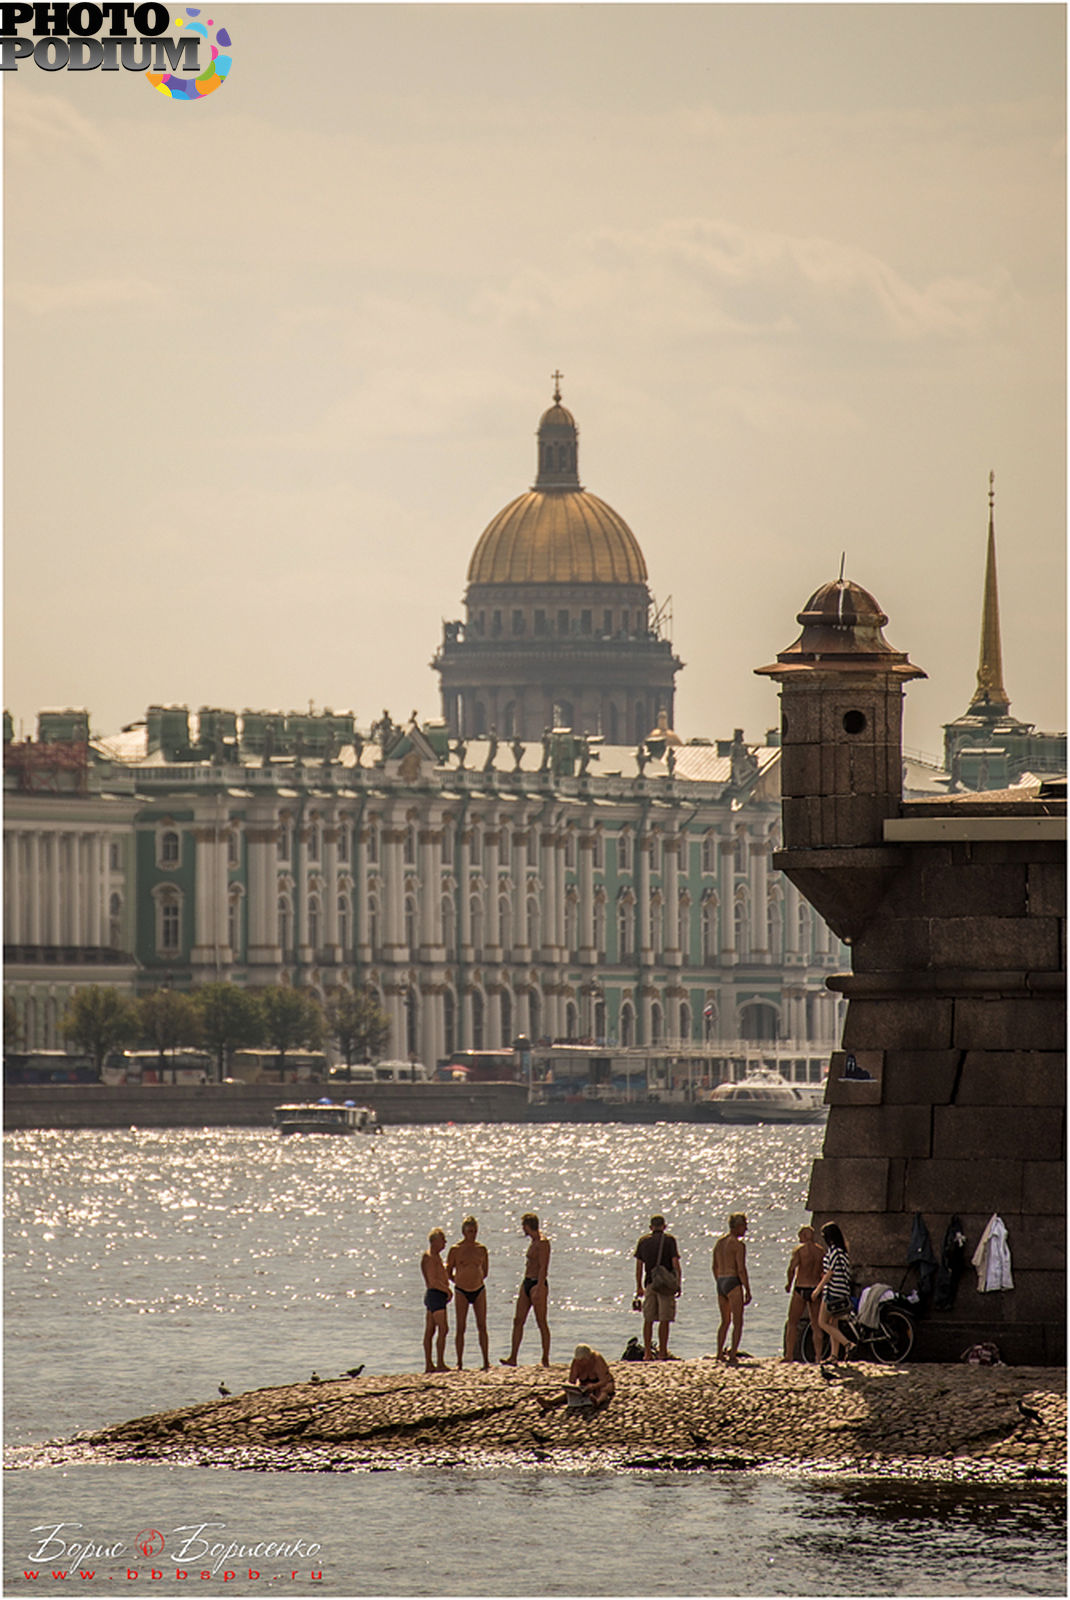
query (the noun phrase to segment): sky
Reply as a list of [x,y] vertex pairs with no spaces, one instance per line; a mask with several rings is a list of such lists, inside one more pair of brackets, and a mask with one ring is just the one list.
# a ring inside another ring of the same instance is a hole
[[167,100],[135,73],[5,73],[5,701],[26,737],[41,707],[86,706],[100,734],[141,718],[148,705],[354,709],[359,721],[441,714],[432,658],[446,619],[461,617],[468,559],[486,523],[534,479],[536,426],[557,368],[580,431],[580,478],[633,528],[683,662],[674,721],[682,736],[761,738],[777,721],[776,687],[752,673],[793,640],[806,597],[840,570],[875,594],[890,619],[885,635],[929,675],[907,689],[906,747],[938,754],[942,723],[964,712],[976,683],[990,470],[994,481],[1005,678],[1014,714],[1045,729],[1065,729],[1065,10],[1059,5],[246,5],[220,0],[234,59],[226,85],[197,105]]

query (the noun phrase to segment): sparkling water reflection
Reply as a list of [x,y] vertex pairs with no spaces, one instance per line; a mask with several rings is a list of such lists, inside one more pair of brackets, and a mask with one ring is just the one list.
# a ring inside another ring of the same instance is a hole
[[[551,1314],[557,1358],[582,1337],[616,1356],[633,1330],[631,1252],[653,1209],[664,1210],[684,1252],[684,1292],[672,1347],[683,1357],[709,1351],[718,1319],[708,1255],[729,1209],[747,1210],[753,1298],[743,1344],[756,1356],[776,1353],[785,1309],[784,1274],[822,1129],[659,1126],[499,1126],[392,1129],[380,1140],[281,1139],[266,1130],[31,1132],[6,1138],[7,1442],[52,1439],[158,1408],[212,1398],[221,1379],[236,1391],[366,1364],[369,1372],[411,1371],[419,1364],[423,1312],[419,1257],[433,1223],[455,1239],[463,1213],[474,1210],[491,1257],[489,1316],[494,1355],[504,1352],[524,1253],[517,1218],[532,1207],[552,1234]],[[1054,1594],[1065,1588],[1059,1499],[984,1492],[662,1474],[424,1471],[345,1477],[214,1473],[182,1468],[90,1466],[8,1474],[5,1593],[26,1587],[21,1572],[33,1526],[69,1517],[129,1539],[140,1528],[217,1516],[240,1538],[278,1539],[288,1529],[323,1543],[323,1578],[313,1592],[452,1595],[623,1594]],[[672,1568],[653,1571],[645,1556],[668,1525],[674,1530]],[[156,1594],[187,1593],[171,1576],[151,1583]],[[479,1532],[476,1545],[455,1533],[459,1518]],[[521,1354],[536,1358],[534,1328]],[[233,1579],[231,1592],[264,1591]]]

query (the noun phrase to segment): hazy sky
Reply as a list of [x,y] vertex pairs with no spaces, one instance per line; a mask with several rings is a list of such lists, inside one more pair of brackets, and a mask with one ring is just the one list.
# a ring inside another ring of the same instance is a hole
[[658,601],[671,595],[681,673],[675,723],[684,736],[760,735],[777,720],[775,687],[751,674],[796,636],[795,613],[847,555],[847,574],[874,592],[891,618],[886,635],[930,675],[908,690],[907,745],[938,752],[942,723],[964,711],[976,681],[989,469],[995,469],[1005,676],[1015,715],[1064,729],[1065,10],[1059,5],[241,5],[219,0],[234,42],[231,79],[200,105],[170,102],[133,74],[5,73],[6,437],[6,703],[29,735],[39,706],[86,705],[101,733],[140,717],[150,702],[293,708],[439,713],[438,682],[428,665],[446,618],[460,617],[468,558],[485,524],[534,478],[534,431],[558,366],[579,427],[581,480],[622,514],[640,540]]

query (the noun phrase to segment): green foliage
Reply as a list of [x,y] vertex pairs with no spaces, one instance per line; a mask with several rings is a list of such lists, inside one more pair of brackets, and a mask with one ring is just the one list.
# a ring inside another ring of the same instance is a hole
[[99,1071],[107,1055],[112,1051],[134,1043],[141,1033],[141,1022],[138,1008],[134,1001],[113,987],[91,985],[78,988],[73,992],[62,1020],[62,1032],[79,1050],[91,1055]]
[[325,1035],[325,1020],[319,1002],[308,992],[284,985],[262,989],[259,996],[259,1002],[264,1018],[264,1038],[278,1053],[278,1066],[280,1071],[285,1070],[285,1051],[297,1048],[316,1050],[322,1045]]
[[165,1054],[184,1048],[195,1048],[200,1042],[200,1019],[198,1011],[189,995],[169,988],[160,988],[143,995],[137,1002],[141,1038],[147,1046],[156,1049],[161,1065],[165,1064]]
[[216,1056],[218,1076],[222,1081],[230,1054],[234,1050],[255,1048],[264,1041],[266,1024],[263,1009],[256,994],[226,982],[218,981],[197,988],[191,995],[199,1014],[201,1035],[205,1047],[211,1049]]
[[381,1055],[390,1033],[390,1019],[369,990],[336,989],[327,1003],[326,1020],[329,1035],[337,1044],[349,1067],[356,1060],[365,1062]]

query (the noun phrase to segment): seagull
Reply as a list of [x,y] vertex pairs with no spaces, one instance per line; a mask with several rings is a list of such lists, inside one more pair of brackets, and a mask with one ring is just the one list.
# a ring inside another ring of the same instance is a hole
[[828,1367],[825,1363],[821,1363],[819,1368],[821,1376],[827,1383],[838,1379],[840,1375],[834,1368]]
[[531,1427],[530,1432],[532,1438],[536,1443],[541,1445],[549,1442],[549,1436],[544,1435]]
[[707,1436],[691,1431],[690,1437],[697,1448],[702,1448],[709,1444],[709,1440]]
[[311,1384],[319,1384],[323,1381],[314,1370],[311,1375],[308,1381]]
[[363,1373],[365,1364],[363,1363],[354,1368],[346,1369],[345,1375],[351,1378],[357,1378]]
[[1017,1409],[1023,1420],[1035,1423],[1043,1424],[1043,1418],[1041,1413],[1034,1408],[1027,1405],[1020,1399],[1017,1400]]
[[231,1392],[222,1380],[218,1386],[218,1392],[221,1398],[225,1398],[230,1397]]

